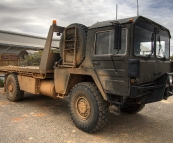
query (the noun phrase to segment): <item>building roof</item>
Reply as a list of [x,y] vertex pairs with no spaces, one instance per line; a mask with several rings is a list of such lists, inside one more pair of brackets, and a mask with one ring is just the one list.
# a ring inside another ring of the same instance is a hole
[[140,47],[141,51],[144,52],[151,52],[151,49],[150,49],[146,47],[141,44]]
[[[26,50],[36,50],[43,49],[45,45],[46,39],[45,37],[34,36],[32,35],[24,34],[13,32],[6,31],[2,30],[0,30],[0,54],[16,54],[21,52],[19,51]],[[59,48],[59,39],[53,39],[51,47],[54,48]]]
[[[6,31],[2,30],[0,30],[0,44],[2,44],[7,45],[5,44],[11,45],[22,46],[31,47],[44,48],[45,43],[46,39],[45,37],[34,36],[32,35],[24,34],[13,32]],[[59,47],[59,39],[53,39],[52,43],[52,47]]]

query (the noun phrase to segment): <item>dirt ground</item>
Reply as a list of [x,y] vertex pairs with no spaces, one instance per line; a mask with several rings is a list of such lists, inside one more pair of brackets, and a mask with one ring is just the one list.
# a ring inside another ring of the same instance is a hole
[[89,134],[77,129],[70,118],[67,105],[67,99],[54,99],[40,95],[36,95],[25,93],[25,97],[23,101],[17,103],[11,102],[7,100],[5,94],[0,93],[0,143],[63,143],[173,143],[173,97],[170,97],[168,100],[150,104],[147,104],[143,110],[137,114],[133,115],[123,114],[119,115],[117,109],[114,110],[114,113],[109,113],[109,121],[106,127],[100,131],[95,133]]

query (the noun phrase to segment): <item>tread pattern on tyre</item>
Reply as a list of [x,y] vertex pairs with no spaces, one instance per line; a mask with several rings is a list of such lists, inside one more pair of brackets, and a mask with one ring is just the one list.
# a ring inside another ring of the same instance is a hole
[[[85,58],[86,46],[87,37],[87,33],[88,27],[82,24],[76,23],[72,23],[74,24],[69,24],[71,25],[67,26],[67,28],[75,26],[78,28],[78,36],[80,36],[82,40],[78,42],[82,45],[79,45],[82,47],[78,47],[77,49],[77,53],[76,64],[78,66],[82,63]],[[60,47],[60,54],[62,60],[63,58],[63,54],[64,38],[64,33],[63,33],[60,40],[60,44],[59,49]],[[78,48],[82,48],[80,49],[78,49]],[[84,44],[81,44],[82,43]],[[81,52],[78,52],[79,51]]]
[[131,105],[127,105],[123,107],[120,108],[121,111],[125,113],[132,114],[134,114],[142,110],[145,106],[145,104],[133,104]]
[[[18,81],[17,74],[13,73],[11,74],[9,74],[7,78],[6,85],[7,96],[8,100],[15,102],[22,100],[23,98],[24,91],[20,90],[19,84]],[[14,91],[13,96],[11,93],[11,96],[8,90],[8,86],[9,82],[13,82],[14,86],[13,89],[14,87]]]
[[94,132],[99,130],[105,126],[108,120],[108,103],[104,100],[95,84],[90,82],[84,82],[80,83],[74,86],[69,95],[69,108],[73,108],[70,106],[71,98],[73,93],[73,89],[77,88],[81,88],[79,87],[84,86],[91,90],[96,100],[95,105],[96,103],[98,111],[98,115],[99,116],[95,115],[97,119],[97,120],[96,124],[95,124],[90,127],[81,126],[80,123],[78,123],[76,118],[78,118],[74,115],[73,110],[74,109],[70,109],[70,115],[73,121],[78,128],[86,132]]

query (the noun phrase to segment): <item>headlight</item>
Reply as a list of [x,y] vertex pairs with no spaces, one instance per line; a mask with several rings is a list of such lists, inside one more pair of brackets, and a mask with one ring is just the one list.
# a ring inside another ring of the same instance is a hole
[[168,76],[168,83],[171,84],[172,84],[172,79],[173,81],[172,76]]

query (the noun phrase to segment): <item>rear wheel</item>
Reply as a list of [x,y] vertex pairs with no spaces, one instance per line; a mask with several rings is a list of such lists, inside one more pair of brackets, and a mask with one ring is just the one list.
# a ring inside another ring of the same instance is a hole
[[145,104],[133,104],[131,105],[125,105],[122,107],[120,107],[120,110],[125,113],[132,114],[134,114],[142,110],[145,106]]
[[75,125],[80,129],[86,132],[93,132],[98,130],[104,127],[106,124],[108,120],[108,104],[102,97],[95,84],[89,82],[85,82],[83,83],[77,84],[72,90],[69,96],[69,108],[71,117]]
[[15,102],[19,101],[23,99],[23,94],[25,93],[21,90],[20,89],[17,77],[17,75],[13,73],[14,74],[9,74],[6,81],[6,88],[7,96],[8,100]]

